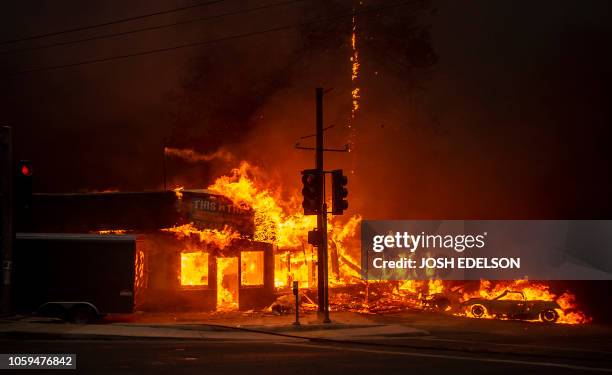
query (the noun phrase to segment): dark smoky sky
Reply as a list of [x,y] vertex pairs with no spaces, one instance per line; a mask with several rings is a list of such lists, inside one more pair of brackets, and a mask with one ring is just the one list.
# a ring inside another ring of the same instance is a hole
[[[329,167],[355,171],[350,177],[351,212],[374,218],[609,218],[612,211],[610,165],[611,6],[608,1],[468,1],[438,0],[420,11],[408,6],[358,17],[362,69],[359,83],[362,90],[361,110],[355,123],[357,141],[354,153],[329,155]],[[35,191],[57,192],[112,189],[129,190],[160,189],[162,181],[162,149],[164,142],[177,147],[190,147],[206,153],[222,146],[259,166],[290,189],[299,187],[298,170],[311,166],[313,155],[292,149],[298,136],[311,133],[314,125],[314,86],[334,87],[326,97],[326,123],[336,125],[329,132],[329,146],[341,146],[348,134],[344,126],[350,109],[349,19],[191,48],[120,60],[7,77],[7,73],[147,50],[302,22],[316,17],[343,13],[352,1],[333,1],[308,1],[249,14],[127,36],[29,52],[0,53],[3,82],[1,122],[14,127],[16,157],[31,159],[36,167]],[[193,4],[187,1],[64,1],[13,2],[5,4],[0,19],[0,35],[3,40],[87,25]],[[55,37],[3,46],[0,50],[64,41],[248,8],[270,2],[229,0],[211,6]],[[230,166],[220,161],[197,166],[170,160],[170,183],[201,187]],[[426,26],[439,61],[427,70],[414,65],[414,49],[404,49],[409,30]],[[365,1],[363,6],[388,5],[390,1]]]

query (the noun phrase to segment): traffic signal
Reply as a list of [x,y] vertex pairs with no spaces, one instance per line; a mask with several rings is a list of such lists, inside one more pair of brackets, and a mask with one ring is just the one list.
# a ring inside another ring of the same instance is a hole
[[315,229],[308,232],[307,242],[315,247],[316,247],[320,246],[321,240],[321,232],[317,229],[315,227]]
[[322,185],[323,181],[321,173],[316,169],[302,170],[302,176],[303,190],[302,188],[303,200],[302,204],[305,215],[317,215],[321,209],[322,201]]
[[14,190],[15,204],[14,209],[17,213],[31,209],[32,195],[32,180],[33,172],[32,163],[26,160],[22,160],[17,163],[16,170],[16,175],[14,181]]
[[333,170],[332,173],[332,215],[341,215],[348,207],[348,200],[347,202],[348,191],[346,187],[348,181],[347,177],[343,175],[343,170]]

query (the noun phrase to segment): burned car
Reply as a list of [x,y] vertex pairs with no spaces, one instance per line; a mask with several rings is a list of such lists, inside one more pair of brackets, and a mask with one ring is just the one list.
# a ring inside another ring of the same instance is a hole
[[[472,298],[462,303],[462,306],[469,315],[478,318],[488,316],[496,318],[502,318],[526,320],[534,320],[539,319],[544,322],[552,323],[558,320],[559,316],[557,309],[561,309],[558,303],[554,301],[530,300],[526,300],[523,292],[505,290],[502,294],[492,299],[478,298]],[[520,295],[521,299],[502,299],[510,294],[515,294]]]
[[439,312],[452,311],[456,311],[461,308],[461,299],[462,295],[461,291],[462,287],[455,287],[446,292],[440,293],[436,293],[428,295],[421,299],[421,305],[424,310],[435,311]]

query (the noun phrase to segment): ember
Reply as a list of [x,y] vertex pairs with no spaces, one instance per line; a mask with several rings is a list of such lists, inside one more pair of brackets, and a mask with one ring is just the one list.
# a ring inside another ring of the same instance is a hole
[[356,10],[354,7],[353,12],[353,16],[351,21],[352,25],[350,47],[351,45],[351,54],[350,58],[351,70],[351,115],[347,126],[350,130],[349,139],[348,138],[350,151],[354,148],[356,140],[356,135],[354,125],[355,118],[360,106],[361,89],[358,86],[358,82],[360,71],[360,64],[359,51],[357,47],[357,25]]
[[98,234],[107,235],[119,235],[126,234],[127,232],[127,230],[118,229],[116,230],[101,230],[97,232]]

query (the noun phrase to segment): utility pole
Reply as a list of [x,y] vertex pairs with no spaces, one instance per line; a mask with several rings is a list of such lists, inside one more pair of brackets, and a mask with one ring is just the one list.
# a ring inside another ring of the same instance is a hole
[[348,207],[348,203],[344,199],[348,193],[344,187],[347,179],[342,175],[342,170],[328,171],[324,170],[323,156],[325,152],[348,152],[348,144],[344,149],[324,148],[323,133],[326,129],[323,125],[323,98],[324,92],[323,88],[316,88],[316,134],[305,136],[299,139],[316,137],[316,147],[303,147],[298,140],[295,146],[296,149],[315,151],[315,169],[301,170],[303,187],[302,194],[304,199],[302,203],[304,210],[304,215],[317,215],[317,229],[308,232],[308,243],[317,247],[317,287],[319,307],[318,312],[324,314],[324,323],[330,323],[329,310],[328,265],[327,218],[327,205],[325,197],[325,177],[327,173],[332,173],[332,188],[339,191],[332,194],[340,203],[339,208],[335,208],[336,203],[332,204],[334,214],[342,214],[342,211]]
[[2,218],[2,226],[1,230],[2,240],[2,286],[1,291],[2,299],[2,303],[0,308],[2,313],[7,313],[11,312],[11,303],[12,299],[11,292],[12,251],[13,247],[13,190],[12,135],[11,128],[7,126],[3,126],[1,130],[0,141],[0,166]]
[[318,174],[322,181],[320,185],[320,205],[317,217],[317,226],[319,233],[319,238],[320,242],[317,248],[318,252],[318,261],[317,265],[318,271],[318,289],[319,311],[324,313],[324,323],[330,322],[329,315],[328,275],[328,261],[327,222],[327,206],[325,198],[325,179],[323,157],[324,152],[323,135],[323,88],[316,88],[316,169]]

